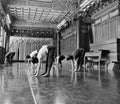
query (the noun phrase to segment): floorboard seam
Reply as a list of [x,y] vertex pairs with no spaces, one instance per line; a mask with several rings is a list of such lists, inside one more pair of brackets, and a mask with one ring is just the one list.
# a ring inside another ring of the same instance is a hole
[[30,73],[27,73],[27,69],[25,68],[26,73],[28,80],[31,91],[35,104],[38,104],[36,99],[31,85],[30,82],[28,75]]

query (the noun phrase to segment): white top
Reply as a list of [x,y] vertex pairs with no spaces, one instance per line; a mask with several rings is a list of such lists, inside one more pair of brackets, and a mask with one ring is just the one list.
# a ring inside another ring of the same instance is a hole
[[34,51],[30,53],[30,57],[32,57],[38,53],[36,49],[35,51]]
[[43,45],[39,51],[37,57],[39,60],[46,60],[48,51],[47,45]]
[[59,56],[57,56],[55,61],[57,61],[54,63],[59,64]]

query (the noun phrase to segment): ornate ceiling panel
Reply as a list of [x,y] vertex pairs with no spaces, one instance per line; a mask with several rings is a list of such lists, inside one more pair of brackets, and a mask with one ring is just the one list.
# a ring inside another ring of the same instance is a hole
[[27,0],[29,1],[33,1],[40,2],[38,1],[48,2],[52,2],[54,0]]
[[15,18],[16,21],[20,21],[24,22],[23,21],[27,23],[31,22],[38,23],[51,24],[51,26],[54,25],[56,25],[69,14],[71,14],[77,7],[80,0],[9,0],[8,4],[7,5],[7,10],[11,16]]

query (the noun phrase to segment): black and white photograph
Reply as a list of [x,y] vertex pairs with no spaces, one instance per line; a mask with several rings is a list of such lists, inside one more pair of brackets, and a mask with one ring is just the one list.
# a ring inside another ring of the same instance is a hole
[[120,104],[120,0],[0,0],[0,104]]

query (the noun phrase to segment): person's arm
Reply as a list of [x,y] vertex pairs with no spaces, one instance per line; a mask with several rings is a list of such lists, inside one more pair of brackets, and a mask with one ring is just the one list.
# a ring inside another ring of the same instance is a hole
[[73,71],[75,69],[75,65],[74,60],[70,60],[72,69]]
[[38,76],[41,66],[41,60],[39,58],[37,68],[35,70],[35,74],[36,72],[35,76]]

